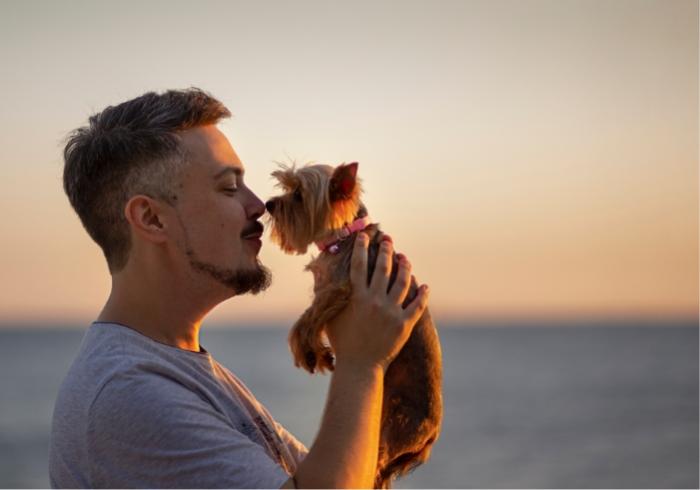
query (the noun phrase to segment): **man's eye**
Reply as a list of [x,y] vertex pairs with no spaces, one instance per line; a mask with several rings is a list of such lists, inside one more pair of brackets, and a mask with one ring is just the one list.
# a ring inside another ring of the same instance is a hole
[[225,191],[233,193],[237,191],[239,189],[237,188],[225,188],[224,191]]

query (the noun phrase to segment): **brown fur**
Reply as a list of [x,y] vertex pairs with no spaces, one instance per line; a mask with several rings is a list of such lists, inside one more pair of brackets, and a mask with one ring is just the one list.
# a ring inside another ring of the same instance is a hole
[[[433,445],[439,436],[442,414],[441,382],[442,378],[441,351],[437,332],[427,308],[403,348],[388,368],[385,377],[377,473],[375,481],[375,488],[389,488],[396,477],[404,475],[428,459]],[[270,200],[274,207],[270,214],[272,237],[286,253],[304,254],[310,244],[334,235],[345,224],[367,214],[359,198],[361,189],[355,175],[357,164],[335,168],[325,165],[306,166],[300,169],[285,167],[273,173],[285,193]],[[340,242],[338,254],[322,253],[305,267],[314,274],[314,300],[293,326],[289,336],[289,343],[295,365],[311,372],[333,370],[333,353],[324,338],[324,326],[345,308],[351,296],[350,265],[355,234]],[[368,249],[368,284],[374,270],[382,234],[378,224],[373,223],[364,230],[371,237]],[[417,295],[417,284],[413,280],[404,307]],[[394,283],[397,270],[397,260],[394,255],[390,284]],[[342,179],[352,179],[352,188],[338,183]]]

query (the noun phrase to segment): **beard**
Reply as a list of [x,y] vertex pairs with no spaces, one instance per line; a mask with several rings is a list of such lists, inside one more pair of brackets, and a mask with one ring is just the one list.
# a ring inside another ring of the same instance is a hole
[[193,269],[208,275],[219,283],[232,290],[235,295],[249,293],[256,294],[268,288],[271,284],[272,276],[270,270],[263,265],[256,256],[254,266],[251,268],[235,270],[221,267],[199,260],[196,255],[190,244],[188,231],[179,213],[176,208],[177,217],[184,234],[184,250],[190,265]]
[[248,293],[256,294],[268,288],[271,284],[272,276],[270,270],[266,267],[256,258],[256,262],[254,267],[249,269],[240,269],[236,270],[219,267],[196,259],[194,252],[190,249],[185,250],[191,267],[196,270],[205,273],[221,284],[230,289],[237,295]]

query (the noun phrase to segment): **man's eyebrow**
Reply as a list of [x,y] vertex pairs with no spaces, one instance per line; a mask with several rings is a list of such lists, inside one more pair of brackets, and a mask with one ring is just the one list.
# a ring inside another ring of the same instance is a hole
[[241,169],[237,167],[231,167],[229,166],[220,171],[216,174],[213,176],[213,180],[217,180],[223,176],[230,173],[233,173],[238,176],[241,176],[243,173],[242,169]]

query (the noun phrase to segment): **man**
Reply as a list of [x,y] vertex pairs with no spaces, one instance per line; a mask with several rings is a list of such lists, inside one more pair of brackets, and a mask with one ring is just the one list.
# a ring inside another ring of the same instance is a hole
[[388,291],[392,243],[383,244],[371,282],[367,284],[367,236],[358,237],[352,264],[354,294],[351,305],[328,327],[328,336],[337,358],[321,426],[309,451],[277,422],[241,382],[198,344],[201,321],[213,307],[234,295],[263,291],[270,283],[270,272],[258,261],[264,204],[244,183],[244,166],[216,123],[230,114],[223,104],[199,89],[146,94],[90,117],[89,125],[72,132],[65,150],[64,189],[88,233],[104,252],[112,279],[112,290],[104,307],[86,333],[79,352],[60,389],[54,411],[49,460],[51,487],[155,488],[160,487],[213,488],[371,487],[375,476],[384,373],[409,336],[427,303],[427,286],[405,310],[401,307],[410,277],[410,263],[402,259],[395,285]]

